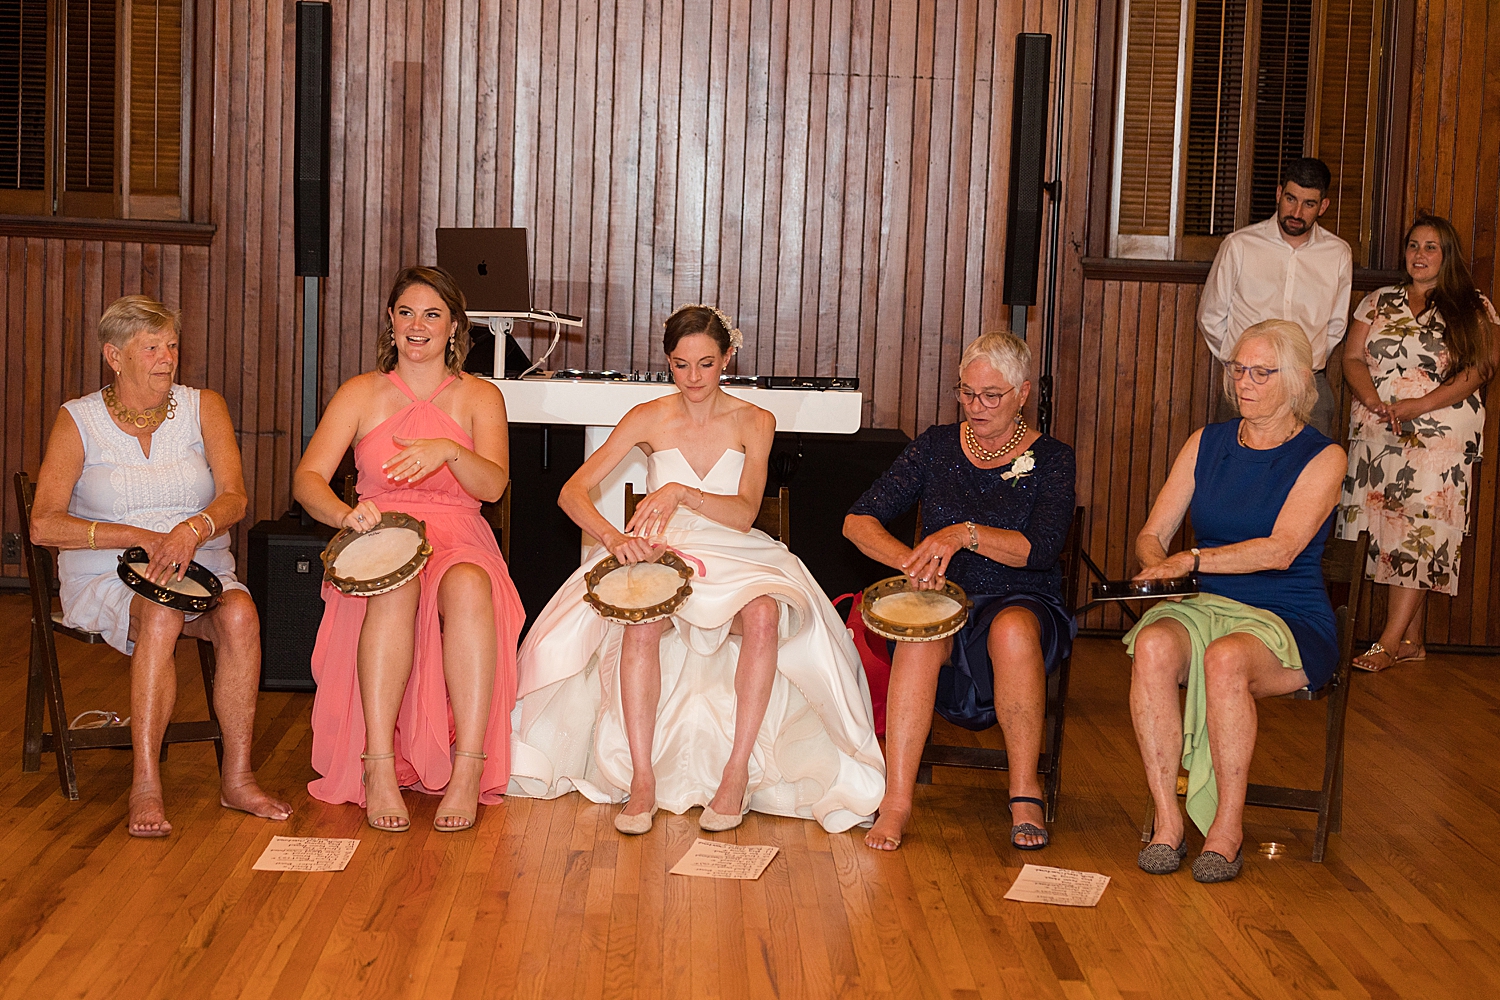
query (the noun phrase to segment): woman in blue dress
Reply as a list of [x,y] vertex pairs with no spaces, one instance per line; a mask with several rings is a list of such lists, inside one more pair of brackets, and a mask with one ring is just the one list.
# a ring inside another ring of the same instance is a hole
[[[1186,813],[1205,834],[1204,850],[1191,867],[1198,882],[1234,879],[1242,865],[1242,822],[1249,767],[1256,742],[1257,699],[1325,685],[1337,661],[1335,618],[1322,580],[1321,561],[1346,467],[1345,451],[1306,423],[1317,398],[1309,342],[1297,323],[1272,319],[1244,332],[1226,369],[1225,392],[1241,418],[1205,427],[1192,435],[1182,449],[1135,545],[1143,580],[1199,575],[1201,595],[1154,605],[1124,638],[1134,661],[1130,700],[1132,716],[1156,812],[1152,842],[1140,852],[1139,867],[1152,874],[1175,873],[1186,855],[1185,824],[1175,796],[1179,764],[1190,772]],[[1197,546],[1168,555],[1167,548],[1190,509]],[[1186,711],[1179,710],[1179,685],[1187,688]]]
[[[956,392],[965,420],[931,427],[916,439],[854,505],[844,523],[844,534],[871,558],[904,572],[916,589],[935,589],[951,578],[974,603],[967,625],[949,640],[895,644],[886,711],[887,786],[876,823],[866,835],[867,846],[884,851],[898,847],[911,812],[915,779],[934,709],[952,723],[976,731],[1000,724],[1009,755],[1013,846],[1032,851],[1047,845],[1041,784],[1036,769],[1042,744],[1047,678],[1069,653],[1076,629],[1063,603],[1059,560],[1074,507],[1075,460],[1071,447],[1029,428],[1021,412],[1029,393],[1030,353],[1024,341],[1008,333],[982,335],[961,356]],[[885,526],[920,502],[923,537],[913,549],[890,534]]]

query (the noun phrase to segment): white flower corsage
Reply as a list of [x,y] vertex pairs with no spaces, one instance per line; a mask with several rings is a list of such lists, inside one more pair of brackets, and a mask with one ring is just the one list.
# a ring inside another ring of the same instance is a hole
[[1033,451],[1029,450],[1013,460],[1009,470],[1001,474],[1002,480],[1018,480],[1031,474],[1036,466]]

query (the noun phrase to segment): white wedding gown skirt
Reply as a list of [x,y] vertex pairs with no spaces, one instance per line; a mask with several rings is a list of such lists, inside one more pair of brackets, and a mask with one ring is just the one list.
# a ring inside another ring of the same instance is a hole
[[[750,759],[751,810],[818,821],[828,832],[840,832],[870,820],[885,791],[884,763],[873,728],[870,696],[858,654],[845,627],[806,568],[785,546],[759,531],[740,532],[679,507],[665,534],[668,544],[704,562],[706,573],[692,580],[693,593],[672,618],[660,644],[661,690],[653,747],[658,807],[679,813],[709,803],[716,791],[734,739],[736,699],[734,685],[741,637],[729,633],[735,616],[751,599],[768,594],[780,606],[777,669],[770,702]],[[624,625],[605,620],[584,603],[584,572],[609,553],[601,546],[591,551],[538,617],[520,651],[509,794],[550,799],[576,789],[595,803],[627,800],[633,768],[624,727],[619,672]],[[701,482],[678,450],[653,452],[648,461],[648,489],[675,481],[720,494],[737,494],[744,455],[728,450]]]

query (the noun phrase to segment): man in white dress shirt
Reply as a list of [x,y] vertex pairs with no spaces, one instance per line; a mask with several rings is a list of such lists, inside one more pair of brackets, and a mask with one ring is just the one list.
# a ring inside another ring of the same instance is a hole
[[1352,258],[1349,244],[1317,223],[1331,203],[1326,196],[1332,181],[1329,169],[1320,159],[1302,158],[1285,164],[1282,183],[1277,189],[1277,214],[1229,234],[1219,247],[1200,300],[1198,324],[1214,356],[1222,362],[1231,359],[1240,336],[1248,327],[1270,318],[1296,321],[1310,338],[1319,398],[1310,424],[1333,438],[1333,396],[1324,370],[1330,353],[1345,335],[1351,304]]

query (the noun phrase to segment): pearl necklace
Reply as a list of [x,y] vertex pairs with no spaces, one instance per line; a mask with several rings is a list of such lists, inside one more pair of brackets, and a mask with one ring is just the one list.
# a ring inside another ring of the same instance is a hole
[[983,462],[991,462],[1000,458],[1015,448],[1028,431],[1028,426],[1023,417],[1017,417],[1017,429],[1003,447],[995,451],[990,451],[982,447],[970,423],[965,420],[964,425],[966,442],[974,456]]
[[177,403],[170,389],[165,400],[158,406],[139,411],[123,407],[118,400],[115,385],[111,383],[103,388],[101,395],[108,409],[120,422],[143,430],[157,427],[174,416]]

